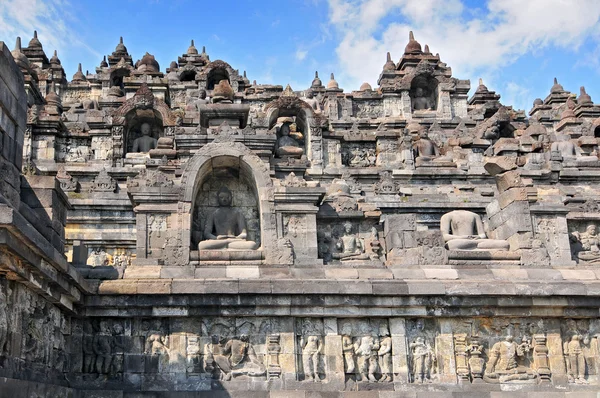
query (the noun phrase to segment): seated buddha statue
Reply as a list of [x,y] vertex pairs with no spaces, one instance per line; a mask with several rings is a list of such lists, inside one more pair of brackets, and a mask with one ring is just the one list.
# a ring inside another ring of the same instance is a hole
[[151,149],[155,149],[157,145],[157,139],[151,136],[150,137],[151,127],[149,123],[143,123],[140,128],[141,136],[135,139],[133,143],[132,152],[137,153],[148,153]]
[[257,249],[258,245],[256,242],[247,240],[246,222],[243,215],[240,210],[231,206],[232,202],[232,192],[224,186],[218,191],[217,196],[219,207],[211,214],[207,218],[204,230],[204,240],[200,241],[198,245],[199,250],[225,250],[229,249],[246,250],[252,250]]
[[286,123],[281,126],[280,131],[280,136],[277,141],[276,148],[275,152],[276,152],[277,157],[284,157],[301,158],[304,153],[304,149],[300,147],[298,141],[290,136],[290,123]]
[[506,240],[488,239],[486,235],[481,217],[475,213],[465,210],[455,210],[443,215],[440,222],[440,228],[446,245],[449,250],[500,250],[505,251],[509,250],[510,245]]

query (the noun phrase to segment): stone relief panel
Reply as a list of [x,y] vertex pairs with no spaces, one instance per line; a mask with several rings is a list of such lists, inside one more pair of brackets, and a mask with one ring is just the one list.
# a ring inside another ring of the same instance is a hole
[[349,167],[371,167],[375,166],[377,159],[377,154],[375,146],[373,143],[344,143],[341,150],[342,152],[341,160],[343,165]]
[[437,337],[436,326],[433,319],[413,319],[406,322],[406,335],[408,343],[407,351],[408,357],[408,377],[409,383],[431,383],[439,381],[439,372],[447,363],[442,358],[444,353],[437,350],[438,345],[443,347],[443,344],[438,344]]
[[362,382],[366,383],[387,382],[393,381],[392,357],[392,342],[388,323],[386,319],[338,319],[338,330],[342,338],[342,351],[346,381]]
[[296,320],[296,329],[298,345],[298,371],[299,380],[307,382],[319,382],[326,378],[326,369],[324,361],[324,330],[323,321],[319,319],[313,319],[305,318]]
[[461,323],[452,321],[453,327],[457,377],[461,380],[474,382],[481,381],[494,384],[537,384],[551,381],[550,361],[548,354],[550,349],[561,351],[562,340],[555,334],[558,324],[542,320],[506,319],[480,319],[466,320]]
[[112,137],[106,136],[93,136],[91,143],[91,149],[95,160],[112,160],[113,156],[113,142]]
[[352,102],[353,108],[353,113],[356,118],[367,119],[378,118],[383,116],[383,106],[380,100],[366,100],[358,101],[356,100]]
[[569,239],[571,247],[572,258],[580,265],[600,265],[600,237],[598,234],[598,221],[589,221],[578,220],[569,223]]
[[327,220],[318,221],[317,232],[319,257],[328,263],[354,263],[362,261],[385,261],[385,243],[380,237],[381,232],[376,221],[363,220],[365,221],[351,220],[331,222]]
[[600,326],[598,320],[576,319],[568,319],[561,323],[561,333],[563,345],[563,351],[566,372],[568,383],[585,385],[598,383],[598,358],[600,353],[598,341]]

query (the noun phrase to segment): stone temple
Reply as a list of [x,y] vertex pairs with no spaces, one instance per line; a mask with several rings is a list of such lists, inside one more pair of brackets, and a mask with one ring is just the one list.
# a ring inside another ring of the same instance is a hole
[[600,385],[600,108],[581,87],[580,94],[569,93],[556,80],[545,99],[536,99],[528,114],[506,105],[480,81],[470,97],[471,82],[453,77],[451,68],[411,35],[405,51],[395,63],[388,54],[375,88],[365,83],[356,91],[343,91],[333,76],[323,82],[317,74],[309,88],[256,84],[224,61],[212,59],[193,44],[164,71],[150,53],[135,62],[122,40],[91,74],[80,68],[69,81],[56,52],[49,58],[36,34],[26,47],[18,40],[12,52],[0,41],[0,397],[84,398],[300,397],[595,397]]

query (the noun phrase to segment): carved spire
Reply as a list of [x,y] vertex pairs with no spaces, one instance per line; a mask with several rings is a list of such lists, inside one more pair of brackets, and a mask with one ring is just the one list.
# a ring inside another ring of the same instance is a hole
[[102,62],[101,60],[100,67],[103,68],[109,67],[108,66],[108,64],[106,60],[106,56],[104,56]]
[[594,103],[593,102],[590,96],[586,91],[584,86],[580,86],[580,95],[578,99],[577,100],[578,105],[591,105]]
[[551,89],[551,93],[559,93],[564,92],[564,90],[563,86],[559,84],[557,79],[556,76],[554,79],[554,83]]
[[430,54],[430,50],[428,44],[425,44],[424,51],[425,54]]
[[387,52],[387,60],[383,68],[384,71],[391,71],[396,69],[396,65],[395,64],[392,60],[390,52]]
[[414,35],[412,31],[410,31],[409,34],[409,41],[406,47],[405,48],[405,54],[417,54],[422,53],[421,45],[415,40]]
[[38,38],[38,35],[36,30],[35,29],[33,38],[31,39],[29,43],[28,48],[33,49],[37,49],[41,50],[42,49],[42,45]]
[[319,88],[323,86],[322,83],[322,82],[318,75],[318,71],[315,71],[315,77],[312,82],[311,87],[315,88]]
[[192,38],[191,43],[187,51],[187,55],[196,55],[198,54],[198,50],[196,48],[194,44],[194,40]]
[[31,65],[28,59],[22,51],[21,41],[21,37],[17,37],[15,47],[14,49],[11,53],[14,59],[16,64],[22,69],[29,71],[27,72],[31,72]]
[[334,73],[331,73],[330,80],[327,85],[327,89],[339,89],[339,86],[336,80],[335,81]]
[[79,63],[77,72],[73,75],[72,81],[75,82],[83,82],[87,81],[86,77],[83,73],[82,71],[82,67],[81,63]]
[[54,50],[53,56],[52,57],[49,62],[50,62],[51,65],[61,65],[61,62],[57,55],[57,50]]

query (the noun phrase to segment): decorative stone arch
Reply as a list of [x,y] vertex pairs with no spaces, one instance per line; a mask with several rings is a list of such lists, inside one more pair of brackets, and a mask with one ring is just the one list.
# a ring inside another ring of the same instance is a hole
[[178,207],[180,214],[179,224],[181,229],[181,240],[190,247],[192,240],[192,235],[194,208],[194,203],[203,183],[213,170],[220,167],[237,167],[246,178],[254,184],[253,188],[257,199],[261,238],[259,250],[263,251],[268,263],[271,254],[275,252],[277,245],[277,237],[273,182],[269,174],[269,168],[262,160],[243,144],[238,142],[213,142],[202,147],[187,163],[183,171],[181,180],[182,188]]
[[236,70],[233,69],[228,63],[221,60],[216,60],[209,63],[201,74],[196,76],[201,82],[200,86],[208,91],[213,90],[214,86],[219,83],[219,81],[224,79],[228,80],[235,93],[239,91],[239,85],[238,80],[239,76]]
[[590,130],[592,135],[597,138],[600,138],[600,118],[597,118],[592,124]]
[[168,105],[163,101],[158,98],[156,98],[146,83],[143,83],[133,97],[124,102],[115,112],[113,119],[113,157],[116,159],[122,159],[125,155],[127,148],[128,136],[132,120],[139,114],[146,118],[153,117],[160,121],[160,126],[163,130],[163,135],[165,129],[172,128],[176,125],[177,119],[176,114],[172,112]]
[[321,166],[323,162],[322,157],[322,128],[323,120],[321,116],[314,113],[313,108],[307,103],[299,98],[290,90],[289,93],[284,92],[282,96],[266,105],[264,110],[267,116],[268,126],[271,130],[279,117],[293,116],[301,122],[299,126],[305,138],[307,156],[311,163],[311,167]]

